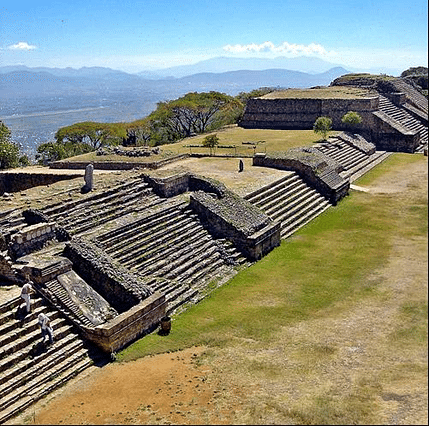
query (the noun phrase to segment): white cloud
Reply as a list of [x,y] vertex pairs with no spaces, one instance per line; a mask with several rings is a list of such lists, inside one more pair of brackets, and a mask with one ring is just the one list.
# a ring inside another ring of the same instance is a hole
[[9,46],[8,49],[13,50],[27,50],[25,51],[37,49],[37,46],[33,45],[29,45],[27,42],[23,42],[21,41],[16,44],[12,45]]
[[222,48],[226,51],[233,53],[242,53],[253,52],[262,53],[291,54],[301,54],[310,55],[315,54],[323,56],[331,55],[335,54],[332,52],[328,52],[322,45],[314,43],[307,45],[284,42],[276,46],[272,41],[267,41],[258,45],[254,43],[246,45],[242,45],[238,44],[234,45],[227,45]]

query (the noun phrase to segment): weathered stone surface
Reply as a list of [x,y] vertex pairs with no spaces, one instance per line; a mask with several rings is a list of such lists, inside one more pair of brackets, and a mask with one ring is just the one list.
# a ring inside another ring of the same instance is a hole
[[166,305],[165,296],[159,292],[153,292],[155,293],[136,305],[107,322],[94,328],[82,328],[84,335],[106,352],[112,353],[122,348],[137,338],[153,330],[159,325],[160,319],[164,317],[166,313]]
[[71,241],[66,243],[64,254],[73,262],[75,271],[114,307],[119,312],[123,312],[138,304],[144,299],[151,295],[151,289],[145,285],[145,281],[139,277],[132,274],[125,268],[118,264],[107,254],[92,243],[82,238],[75,237]]
[[85,184],[83,188],[83,191],[88,192],[93,190],[94,184],[94,180],[93,175],[94,167],[92,164],[88,164],[85,169],[85,173],[84,178]]
[[57,280],[66,291],[71,299],[81,310],[83,315],[89,319],[94,325],[99,325],[113,318],[118,314],[101,295],[100,295],[80,277],[72,270],[69,271],[57,276]]
[[15,259],[43,248],[47,242],[56,239],[55,223],[40,222],[26,227],[22,229],[17,233],[12,236],[8,248],[9,254]]

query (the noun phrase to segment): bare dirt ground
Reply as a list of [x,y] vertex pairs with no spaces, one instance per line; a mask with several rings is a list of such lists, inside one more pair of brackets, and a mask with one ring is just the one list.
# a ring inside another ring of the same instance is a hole
[[[422,346],[401,346],[393,351],[391,338],[398,325],[399,309],[405,301],[427,301],[428,268],[427,239],[419,237],[410,239],[398,238],[394,242],[388,265],[375,272],[380,292],[386,297],[367,299],[355,304],[343,302],[327,311],[324,316],[299,323],[279,331],[279,338],[271,348],[254,342],[238,342],[237,346],[220,349],[193,348],[178,352],[142,358],[138,361],[92,369],[6,424],[74,425],[79,424],[177,424],[181,425],[260,424],[285,424],[297,423],[297,414],[306,412],[317,399],[330,399],[332,405],[346,395],[353,401],[356,390],[369,389],[369,396],[377,395],[376,424],[428,425],[428,352],[422,350]],[[365,188],[369,193],[394,195],[400,199],[418,196],[427,197],[428,185],[427,161],[414,164],[402,173],[387,174]],[[277,374],[243,371],[243,360],[253,361],[267,372],[272,367]],[[308,418],[302,424],[311,423]],[[230,179],[234,179],[232,170]]]

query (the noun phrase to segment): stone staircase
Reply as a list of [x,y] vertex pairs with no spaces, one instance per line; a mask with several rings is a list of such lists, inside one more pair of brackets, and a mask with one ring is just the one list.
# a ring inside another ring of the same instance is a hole
[[222,277],[231,274],[232,266],[246,265],[247,261],[228,241],[214,239],[191,210],[187,209],[184,201],[179,200],[175,203],[166,203],[151,213],[125,225],[117,227],[97,236],[93,239],[96,244],[105,251],[116,261],[138,275],[151,278],[147,285],[155,291],[160,291],[164,293],[168,302],[168,312],[171,313],[188,301],[196,302],[206,294],[207,285],[216,277]]
[[385,97],[380,94],[379,101],[379,109],[388,115],[394,120],[400,123],[401,125],[415,133],[415,132],[419,132],[420,136],[420,142],[418,146],[415,151],[418,152],[422,152],[424,147],[428,145],[429,136],[428,133],[428,127],[425,126],[418,120],[406,111],[403,109],[398,107]]
[[259,208],[274,220],[281,222],[281,237],[286,238],[330,207],[331,205],[322,195],[310,187],[294,172],[288,172],[285,177],[273,183],[245,196],[244,198]]
[[428,99],[412,86],[412,85],[401,79],[396,79],[393,83],[399,93],[400,92],[405,93],[407,98],[407,102],[420,110],[424,113],[428,115],[429,111],[428,104]]
[[87,197],[47,207],[41,210],[52,221],[56,221],[58,225],[64,228],[72,235],[78,235],[84,233],[127,214],[134,213],[160,203],[164,200],[154,194],[149,186],[141,179],[137,179],[103,192],[94,194]]
[[[41,296],[36,296],[32,301],[32,312],[28,315],[24,316],[19,308],[22,302],[20,297],[13,298],[0,306],[0,424],[16,415],[93,364],[89,349],[79,337],[74,328],[56,309],[49,306]],[[54,332],[54,344],[47,346],[42,344],[40,328],[37,322],[38,313],[45,313],[50,317]]]
[[387,158],[391,154],[384,151],[377,151],[370,155],[349,144],[340,138],[335,137],[331,137],[329,142],[320,143],[316,147],[319,151],[333,160],[342,166],[344,170],[339,174],[344,178],[349,178],[351,182],[357,179],[373,167]]

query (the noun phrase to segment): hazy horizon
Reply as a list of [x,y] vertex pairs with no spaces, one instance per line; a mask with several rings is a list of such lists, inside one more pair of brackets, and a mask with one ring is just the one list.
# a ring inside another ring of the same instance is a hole
[[14,2],[6,0],[2,12],[1,45],[2,65],[25,65],[29,67],[41,67],[76,68],[98,66],[133,73],[158,70],[175,66],[192,64],[216,57],[247,58],[251,57],[264,58],[309,56],[318,58],[348,68],[366,70],[404,70],[412,66],[426,65],[428,61],[428,19],[427,2],[420,0],[405,2],[399,0],[349,1],[330,0],[322,4],[307,0],[294,4],[281,0],[272,0],[262,3],[255,0],[245,0],[209,2],[194,0],[180,3],[172,0],[139,2],[111,0],[107,2],[101,0],[68,2],[61,0],[54,3],[47,0]]

